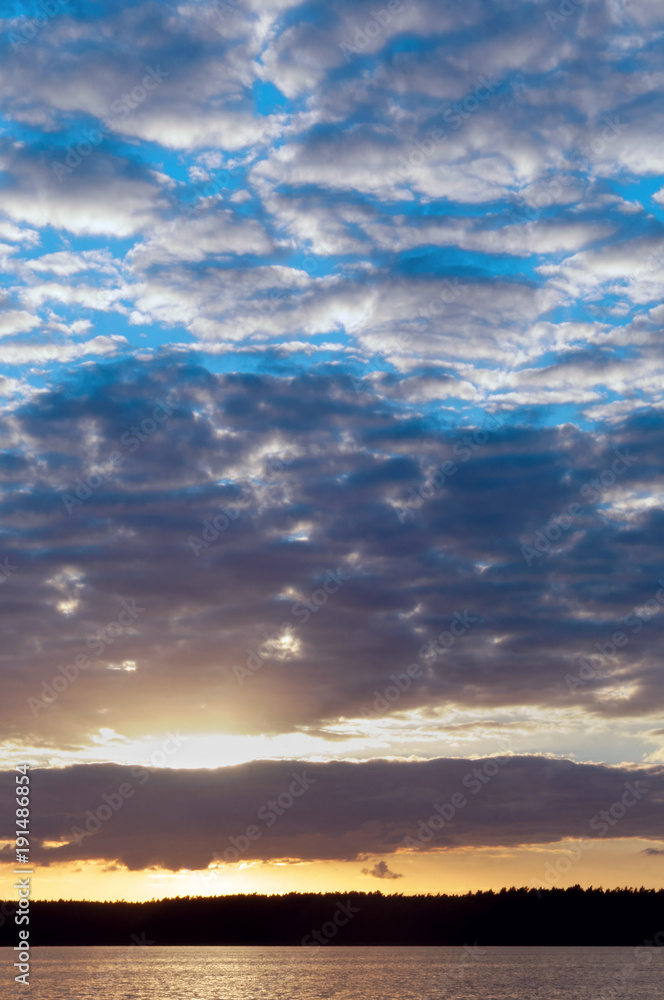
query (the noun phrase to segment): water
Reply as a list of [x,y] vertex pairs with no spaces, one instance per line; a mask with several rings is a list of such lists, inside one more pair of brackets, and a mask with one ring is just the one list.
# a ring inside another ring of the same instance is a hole
[[0,994],[4,998],[29,997],[33,1000],[273,1000],[472,1000],[633,1000],[661,1000],[663,994],[664,949],[575,947],[568,948],[452,947],[323,947],[319,949],[296,947],[128,947],[33,948],[30,989],[13,982],[14,951],[0,948]]

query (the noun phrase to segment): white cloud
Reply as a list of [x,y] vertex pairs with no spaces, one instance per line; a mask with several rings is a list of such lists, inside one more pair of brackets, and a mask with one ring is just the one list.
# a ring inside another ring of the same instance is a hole
[[39,325],[40,321],[38,317],[28,312],[19,310],[8,310],[0,313],[0,337],[26,332]]

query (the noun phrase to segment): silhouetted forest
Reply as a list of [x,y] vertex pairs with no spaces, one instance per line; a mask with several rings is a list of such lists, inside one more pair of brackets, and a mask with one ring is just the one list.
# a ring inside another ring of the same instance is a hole
[[[664,944],[664,889],[583,889],[578,886],[566,889],[506,889],[457,895],[384,895],[380,892],[336,894],[234,895],[215,897],[179,897],[139,903],[70,901],[32,902],[30,906],[30,940],[32,945],[303,945],[496,945],[619,945]],[[0,945],[15,945],[17,934],[9,901],[1,906]]]

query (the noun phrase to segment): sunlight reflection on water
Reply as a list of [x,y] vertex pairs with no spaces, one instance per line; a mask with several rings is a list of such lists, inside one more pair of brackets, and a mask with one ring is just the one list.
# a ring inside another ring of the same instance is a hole
[[0,949],[2,996],[30,996],[31,1000],[211,1000],[323,1000],[328,997],[349,1000],[602,1000],[635,1000],[662,1000],[662,949],[606,948],[533,948],[481,947],[467,950],[457,947],[329,947],[318,950],[298,947],[151,947],[33,948],[30,990],[13,982],[13,951]]

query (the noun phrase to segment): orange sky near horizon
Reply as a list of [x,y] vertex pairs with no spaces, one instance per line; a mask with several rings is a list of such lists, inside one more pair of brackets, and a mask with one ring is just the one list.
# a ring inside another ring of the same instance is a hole
[[[354,891],[414,894],[436,892],[455,894],[514,886],[568,887],[577,884],[586,887],[646,886],[664,890],[664,857],[640,853],[659,846],[653,842],[628,838],[593,842],[591,848],[579,856],[578,841],[570,840],[550,845],[421,852],[401,852],[379,859],[372,857],[363,861],[243,862],[238,865],[221,865],[217,870],[173,872],[153,869],[137,872],[103,861],[35,868],[32,878],[33,900],[71,899],[144,901],[157,898],[191,895],[222,895],[239,893],[334,892]],[[368,873],[380,859],[386,861],[389,870],[402,878],[378,878]],[[1,867],[7,898],[13,899],[14,868],[6,864]],[[607,879],[607,872],[621,874]]]

